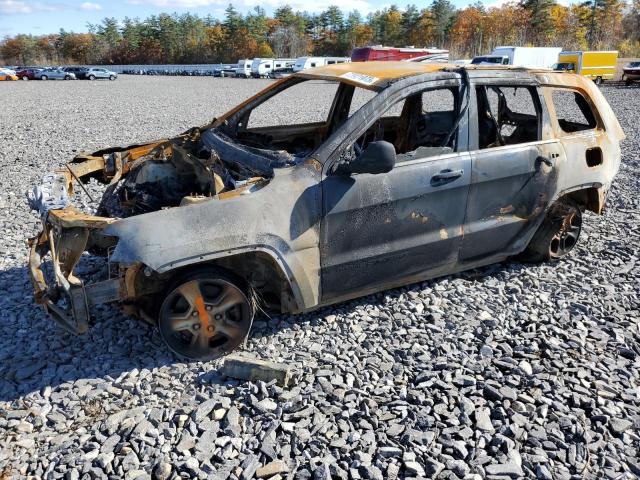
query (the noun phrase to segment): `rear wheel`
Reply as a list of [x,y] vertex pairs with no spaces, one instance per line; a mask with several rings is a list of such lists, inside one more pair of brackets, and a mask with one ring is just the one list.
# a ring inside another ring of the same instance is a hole
[[524,260],[536,262],[552,261],[565,257],[575,246],[578,242],[581,231],[582,221],[582,210],[575,202],[569,199],[562,199],[554,204],[549,211],[522,256]]
[[46,75],[42,75],[41,77],[41,81],[42,80],[46,81],[48,78]]
[[109,81],[110,79],[111,81],[115,80],[115,76],[114,75],[110,75],[109,77]]
[[223,271],[213,269],[190,273],[179,278],[169,286],[158,316],[158,326],[162,337],[170,349],[180,356],[196,360],[211,360],[231,352],[242,343],[249,333],[252,323],[254,311],[251,303],[240,280]]
[[92,81],[96,79],[97,78],[93,75],[91,75],[88,77],[90,81],[91,79]]
[[24,81],[28,81],[29,80],[28,75],[27,77],[26,75],[22,77],[23,82]]

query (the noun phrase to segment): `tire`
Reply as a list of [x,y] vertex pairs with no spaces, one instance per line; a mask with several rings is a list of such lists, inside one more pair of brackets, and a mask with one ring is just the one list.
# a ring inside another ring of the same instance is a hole
[[66,76],[65,75],[64,80],[69,80],[72,78],[70,76]]
[[24,81],[28,81],[29,80],[28,75],[27,77],[26,75],[22,77],[23,82]]
[[96,79],[97,78],[93,75],[91,75],[87,78],[92,81]]
[[181,357],[193,360],[211,360],[227,354],[243,343],[251,328],[254,314],[254,310],[245,282],[225,270],[213,268],[201,268],[179,275],[170,283],[163,296],[157,317],[159,331],[168,348]]
[[114,75],[110,75],[109,78],[110,81],[114,81],[116,77]]
[[596,85],[600,85],[604,82],[603,81],[602,77],[598,76],[594,81]]
[[531,262],[539,262],[556,261],[568,255],[578,242],[582,225],[582,211],[579,205],[572,200],[566,198],[558,201],[549,209],[544,220],[521,256],[523,260]]
[[48,78],[46,75],[42,75],[40,78],[40,79],[45,81],[49,79]]
[[625,85],[627,86],[631,86],[632,82],[630,79],[626,79],[625,81]]

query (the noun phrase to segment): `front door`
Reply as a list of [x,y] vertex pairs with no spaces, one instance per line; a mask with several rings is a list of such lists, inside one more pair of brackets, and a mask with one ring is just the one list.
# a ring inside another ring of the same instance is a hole
[[472,128],[471,139],[472,174],[467,214],[464,227],[464,238],[460,255],[461,262],[472,262],[497,257],[504,257],[521,251],[526,245],[551,199],[557,179],[557,164],[563,160],[564,154],[561,146],[548,131],[549,120],[538,90],[532,85],[511,86],[479,83],[471,90],[476,93],[475,112],[477,127]]
[[457,262],[471,172],[471,161],[467,151],[467,117],[455,127],[461,101],[457,81],[448,81],[435,87],[426,87],[400,100],[370,122],[371,127],[356,143],[366,139],[370,133],[395,145],[397,156],[395,168],[386,174],[355,174],[347,175],[327,174],[322,183],[324,216],[321,229],[322,301],[327,301],[369,292],[450,271]]

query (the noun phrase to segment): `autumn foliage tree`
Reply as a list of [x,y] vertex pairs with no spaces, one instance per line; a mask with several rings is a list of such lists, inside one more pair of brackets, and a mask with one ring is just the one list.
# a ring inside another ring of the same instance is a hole
[[480,2],[458,10],[449,0],[432,0],[428,6],[408,5],[404,10],[393,4],[363,17],[358,11],[347,13],[334,5],[319,13],[299,12],[287,5],[280,6],[269,16],[261,6],[243,14],[230,4],[221,19],[187,13],[151,15],[145,19],[131,18],[105,18],[100,23],[89,25],[87,33],[75,33],[62,30],[58,33],[39,36],[20,34],[0,40],[0,62],[7,64],[133,64],[235,62],[241,58],[281,56],[290,57],[309,55],[348,56],[354,47],[375,44],[394,46],[440,47],[449,49],[453,58],[465,58],[488,53],[497,45],[557,46],[567,49],[617,49],[625,56],[640,56],[640,0],[581,0],[568,6],[553,0],[516,0],[493,7],[486,7]]

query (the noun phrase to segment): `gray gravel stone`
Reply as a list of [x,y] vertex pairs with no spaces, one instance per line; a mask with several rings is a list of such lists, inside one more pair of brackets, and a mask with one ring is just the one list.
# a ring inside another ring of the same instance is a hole
[[425,473],[424,469],[421,464],[415,461],[410,461],[408,462],[404,462],[404,467],[407,475],[412,476],[420,476],[424,477]]
[[629,429],[633,424],[633,422],[628,420],[615,418],[609,421],[609,425],[611,430],[614,434],[619,435],[623,433]]
[[506,463],[500,464],[491,464],[486,466],[485,470],[488,475],[495,476],[517,478],[524,476],[524,473],[520,465],[518,465],[515,461],[511,461]]
[[488,432],[495,431],[491,421],[490,416],[490,412],[488,408],[480,408],[475,410],[476,425],[480,430],[485,431],[490,431]]

